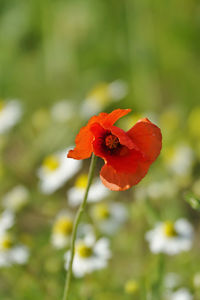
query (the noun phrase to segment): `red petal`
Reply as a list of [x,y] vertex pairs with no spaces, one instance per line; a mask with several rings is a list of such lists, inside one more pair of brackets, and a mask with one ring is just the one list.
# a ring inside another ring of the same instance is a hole
[[121,117],[125,115],[131,111],[130,109],[119,109],[115,110],[109,114],[105,113],[101,113],[97,116],[93,116],[85,127],[82,127],[75,140],[76,146],[74,150],[70,150],[67,156],[71,158],[78,159],[85,159],[90,157],[93,150],[93,146],[92,144],[93,138],[94,140],[93,134],[90,130],[90,126],[94,123],[98,123],[102,125],[102,126],[106,128],[111,126]]
[[106,157],[106,159],[107,165],[112,166],[112,168],[116,170],[117,172],[121,172],[132,173],[136,171],[138,164],[143,158],[140,152],[134,150],[130,150],[126,147],[120,148],[119,155],[110,155]]
[[110,152],[105,149],[102,145],[105,137],[106,132],[110,132],[104,129],[99,123],[93,123],[90,128],[94,136],[93,144],[93,148],[94,154],[104,159],[107,164],[110,165],[119,172],[127,172],[131,173],[136,169],[138,162],[143,159],[142,153],[134,149],[131,149],[135,146],[132,140],[122,129],[114,126],[111,127],[111,132],[115,134],[118,138],[122,146],[114,152]]
[[90,129],[91,124],[95,123],[96,122],[103,122],[103,120],[109,115],[106,113],[101,113],[97,116],[94,116],[91,118],[86,126],[82,127],[76,137],[75,141],[76,147],[75,146],[74,150],[70,150],[67,156],[67,157],[77,159],[85,159],[90,157],[92,153],[93,149],[92,143],[93,139],[93,135]]
[[149,163],[139,162],[136,169],[134,173],[128,173],[118,172],[110,166],[109,167],[106,163],[102,168],[100,173],[100,177],[104,185],[111,190],[116,191],[121,191],[126,190],[133,186],[134,185],[138,184],[141,180],[146,174],[148,170],[150,165]]
[[161,150],[162,144],[162,137],[160,129],[146,118],[138,121],[127,133],[132,139],[135,145],[136,144],[137,145],[139,149],[143,154],[146,159],[152,162],[156,159],[159,154]]
[[125,131],[118,127],[114,126],[112,126],[108,129],[107,130],[102,127],[99,123],[95,123],[90,126],[90,129],[93,134],[95,138],[97,138],[104,135],[104,133],[109,132],[109,131],[119,139],[120,144],[125,146],[129,148],[130,149],[137,148],[138,150],[137,146],[135,146],[132,140],[127,134]]
[[127,134],[125,131],[118,127],[114,126],[113,125],[110,129],[112,134],[118,137],[119,140],[121,145],[123,145],[129,148],[130,149],[137,148],[134,144],[132,140]]
[[130,109],[117,109],[108,114],[104,121],[101,124],[106,128],[111,126],[120,118],[124,116],[130,112],[132,110]]
[[67,157],[77,159],[85,159],[90,157],[93,150],[92,148],[92,144],[93,136],[89,130],[88,131],[88,126],[86,126],[82,128],[81,129],[77,136],[75,140],[76,146],[74,149],[69,151]]

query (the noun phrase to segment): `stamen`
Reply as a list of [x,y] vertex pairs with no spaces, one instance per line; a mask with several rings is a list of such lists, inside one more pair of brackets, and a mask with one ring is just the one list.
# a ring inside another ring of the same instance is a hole
[[91,256],[92,256],[93,250],[92,252],[92,248],[88,246],[83,243],[80,243],[77,247],[77,251],[78,255],[82,258],[87,258]]
[[163,227],[164,233],[167,237],[176,237],[177,235],[177,233],[173,223],[169,221],[165,222]]
[[70,219],[66,218],[62,217],[64,218],[59,219],[55,224],[53,229],[54,233],[56,233],[66,235],[70,235],[72,233],[73,225],[72,221]]
[[111,134],[107,136],[106,135],[105,142],[106,146],[110,149],[116,149],[120,143],[119,144],[119,139],[115,136]]
[[10,249],[13,245],[13,241],[11,237],[7,235],[5,235],[0,242],[0,249],[2,250],[6,250]]
[[55,171],[59,166],[59,162],[56,156],[52,155],[51,155],[49,156],[48,156],[44,159],[43,164],[44,167],[49,171]]
[[94,217],[98,220],[104,220],[109,218],[110,217],[110,213],[108,205],[101,203],[97,204],[96,205],[94,208]]

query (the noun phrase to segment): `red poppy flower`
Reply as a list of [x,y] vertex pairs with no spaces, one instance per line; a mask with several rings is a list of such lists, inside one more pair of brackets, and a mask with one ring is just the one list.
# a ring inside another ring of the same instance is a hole
[[68,156],[69,158],[80,159],[85,159],[90,157],[92,153],[104,159],[105,165],[101,168],[100,176],[102,181],[105,186],[112,190],[125,190],[138,183],[146,174],[150,166],[158,156],[161,150],[162,144],[162,137],[160,129],[146,118],[140,120],[127,132],[113,125],[117,120],[131,111],[130,109],[117,109],[109,113],[101,113],[97,116],[93,116],[85,127],[82,127],[75,140],[76,146],[74,149],[69,151]]

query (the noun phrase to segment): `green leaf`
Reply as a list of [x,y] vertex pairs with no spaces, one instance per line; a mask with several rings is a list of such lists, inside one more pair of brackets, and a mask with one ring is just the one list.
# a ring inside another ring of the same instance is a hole
[[200,198],[196,196],[196,195],[191,192],[189,192],[185,194],[185,199],[190,205],[193,209],[200,211]]

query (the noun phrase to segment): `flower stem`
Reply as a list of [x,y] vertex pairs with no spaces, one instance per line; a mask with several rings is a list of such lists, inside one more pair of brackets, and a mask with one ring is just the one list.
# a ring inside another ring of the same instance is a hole
[[155,300],[160,300],[162,297],[163,282],[165,270],[165,257],[163,253],[160,253],[159,257],[158,258],[157,275],[157,277],[154,283],[153,282],[152,291],[152,299]]
[[72,268],[75,250],[75,243],[78,225],[85,208],[89,191],[92,181],[94,173],[94,170],[96,162],[96,157],[93,153],[92,156],[89,170],[88,181],[84,196],[83,200],[80,206],[75,219],[73,227],[72,237],[70,250],[71,254],[70,259],[69,266],[67,274],[65,286],[64,291],[63,300],[68,300],[69,298],[70,285],[71,281],[72,273]]

